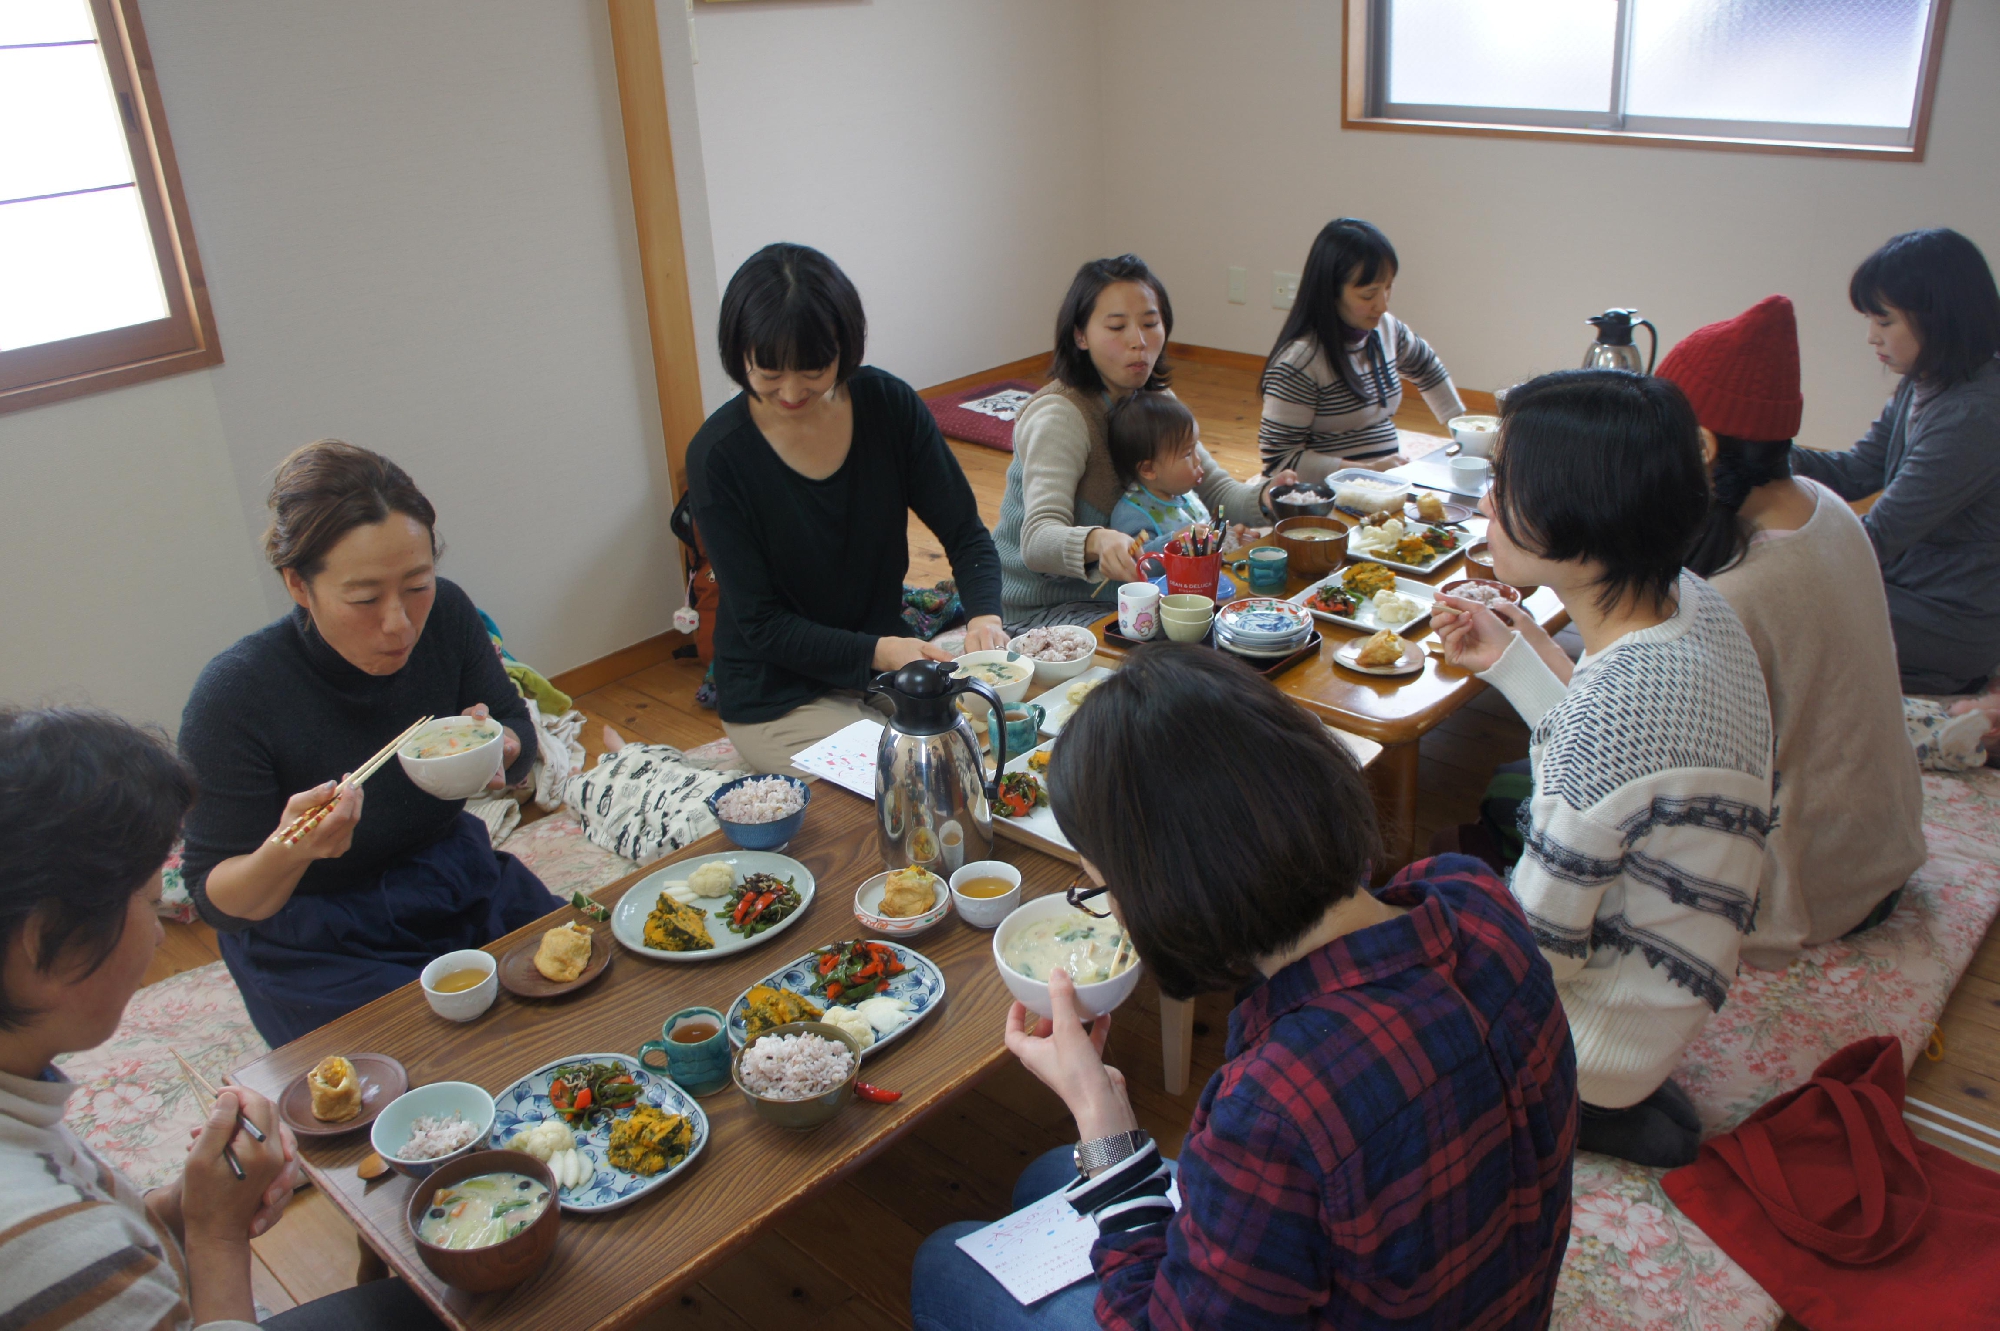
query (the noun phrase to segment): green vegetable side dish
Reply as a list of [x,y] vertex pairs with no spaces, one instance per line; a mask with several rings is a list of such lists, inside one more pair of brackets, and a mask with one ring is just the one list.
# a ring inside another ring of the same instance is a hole
[[567,1123],[573,1126],[586,1125],[600,1113],[615,1114],[637,1103],[642,1087],[629,1069],[619,1063],[571,1064],[558,1069],[552,1074],[549,1096],[551,1108]]
[[726,908],[726,926],[731,932],[748,939],[780,924],[799,908],[801,899],[790,878],[781,881],[770,873],[748,874],[733,892]]

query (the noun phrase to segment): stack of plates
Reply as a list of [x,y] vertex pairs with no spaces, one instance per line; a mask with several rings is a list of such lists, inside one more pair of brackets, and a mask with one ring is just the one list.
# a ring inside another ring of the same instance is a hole
[[1301,606],[1274,598],[1249,598],[1232,602],[1218,609],[1214,624],[1214,637],[1218,646],[1247,657],[1270,659],[1286,656],[1304,646],[1314,629],[1313,616]]

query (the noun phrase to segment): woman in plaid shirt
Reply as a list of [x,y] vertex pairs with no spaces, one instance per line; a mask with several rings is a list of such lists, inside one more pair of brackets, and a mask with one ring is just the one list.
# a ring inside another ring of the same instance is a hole
[[[1097,890],[1072,891],[1083,909],[1101,910],[1107,883],[1142,961],[1168,996],[1252,986],[1230,1014],[1227,1059],[1203,1090],[1177,1166],[1180,1209],[1166,1196],[1175,1169],[1137,1126],[1121,1074],[1101,1061],[1110,1018],[1082,1025],[1065,975],[1051,981],[1055,1021],[1039,1022],[1016,1003],[1005,1030],[1008,1046],[1067,1103],[1081,1143],[1042,1158],[1023,1176],[1017,1207],[1062,1186],[1073,1207],[1097,1220],[1094,1278],[1024,1308],[954,1244],[974,1223],[933,1234],[914,1265],[912,1315],[920,1331],[960,1328],[1152,1327],[1545,1328],[1569,1231],[1571,1174],[1578,1119],[1574,1052],[1550,970],[1508,889],[1475,859],[1451,855],[1411,865],[1376,894],[1361,890],[1378,846],[1371,798],[1355,763],[1322,726],[1263,679],[1223,655],[1192,646],[1149,646],[1090,695],[1058,739],[1048,776],[1052,807]],[[1201,758],[1161,764],[1164,750]]]

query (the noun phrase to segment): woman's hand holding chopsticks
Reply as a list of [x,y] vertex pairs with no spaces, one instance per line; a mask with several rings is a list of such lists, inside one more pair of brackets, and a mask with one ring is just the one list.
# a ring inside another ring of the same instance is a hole
[[[359,784],[329,782],[294,795],[288,800],[278,828],[285,829],[303,817],[310,823],[291,842],[273,841],[273,846],[292,852],[302,861],[338,857],[346,853],[363,810],[364,790]],[[309,818],[330,800],[335,801],[332,808],[314,823]]]

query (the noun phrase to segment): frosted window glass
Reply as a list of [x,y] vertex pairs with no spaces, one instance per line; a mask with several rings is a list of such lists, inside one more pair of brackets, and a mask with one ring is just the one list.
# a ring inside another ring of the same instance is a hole
[[0,201],[129,183],[134,179],[127,140],[98,46],[88,45],[0,49]]
[[1638,116],[1901,127],[1910,125],[1922,53],[1929,0],[1634,0],[1627,111]]
[[129,185],[120,189],[0,206],[0,350],[9,350],[167,317],[168,309],[138,191]]
[[96,36],[88,0],[0,0],[0,46],[53,42],[94,40]]
[[1617,16],[1616,0],[1394,0],[1390,7],[1387,101],[1397,103],[1588,111],[1609,111]]

